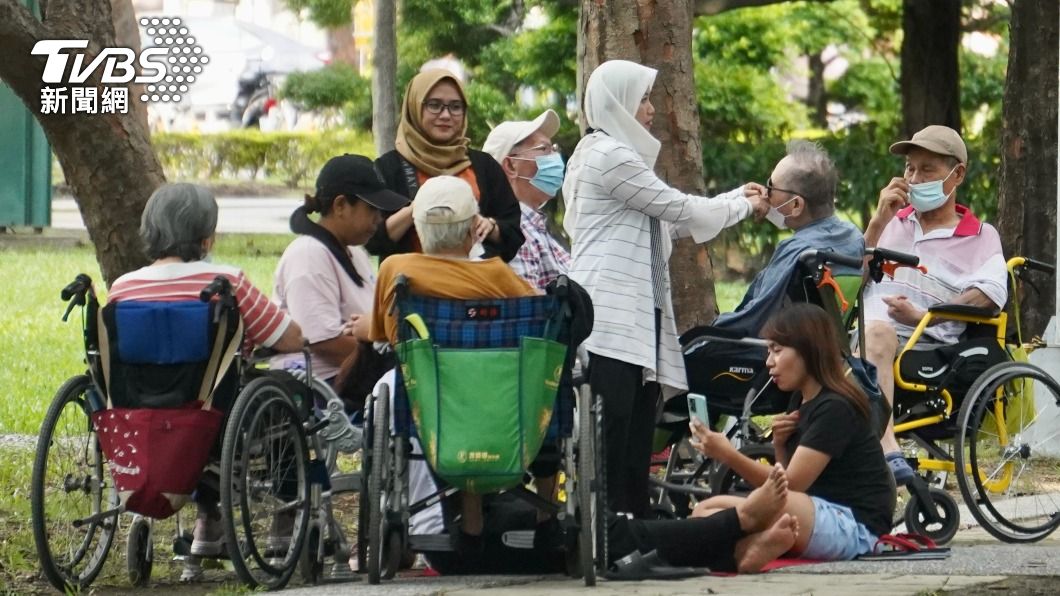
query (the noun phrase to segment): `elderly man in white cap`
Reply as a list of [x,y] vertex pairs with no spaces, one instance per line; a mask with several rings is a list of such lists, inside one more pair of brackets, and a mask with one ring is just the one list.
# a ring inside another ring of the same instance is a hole
[[[384,260],[379,268],[369,332],[369,340],[396,344],[398,340],[398,321],[393,307],[396,299],[395,283],[399,275],[407,275],[410,291],[419,295],[455,299],[499,298],[531,296],[539,293],[510,269],[500,257],[473,259],[468,255],[482,238],[478,235],[479,207],[471,187],[464,179],[440,174],[424,182],[412,204],[414,225],[424,252],[396,254]],[[473,559],[481,554],[483,522],[480,496],[464,492],[461,496],[461,525],[458,545],[462,558]],[[410,498],[414,501],[424,498],[437,490],[422,460],[410,461]],[[410,518],[411,534],[434,534],[443,531],[440,507],[434,506]],[[390,373],[380,382],[392,385],[394,376]]]
[[[930,306],[941,302],[1001,308],[1007,300],[1007,271],[998,232],[991,226],[978,220],[967,207],[956,204],[956,190],[965,181],[968,165],[968,153],[964,142],[956,130],[933,124],[916,133],[911,140],[895,143],[889,148],[892,154],[905,156],[904,175],[893,179],[880,193],[877,210],[866,228],[865,237],[866,246],[881,247],[917,255],[927,272],[912,268],[898,268],[893,278],[871,286],[864,296],[866,320],[866,358],[877,367],[879,386],[889,402],[893,402],[894,389],[893,362],[900,345],[905,343]],[[913,471],[903,457],[894,435],[892,421],[881,442],[897,484],[903,484],[912,479]],[[964,328],[964,323],[944,322],[928,327],[922,340],[945,344],[955,343]]]
[[493,156],[501,165],[520,204],[521,212],[521,227],[525,241],[515,257],[509,264],[519,275],[536,287],[542,290],[559,275],[568,273],[570,254],[547,230],[547,215],[540,209],[558,193],[563,182],[564,162],[551,141],[560,127],[559,116],[550,108],[531,121],[507,121],[495,126],[483,144],[483,151]]

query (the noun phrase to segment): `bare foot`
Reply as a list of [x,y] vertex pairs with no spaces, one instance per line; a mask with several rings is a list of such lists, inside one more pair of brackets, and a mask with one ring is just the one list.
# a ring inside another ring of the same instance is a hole
[[784,508],[786,504],[788,482],[783,466],[777,462],[773,468],[764,484],[752,491],[747,498],[740,502],[736,507],[741,529],[750,534],[763,531],[770,527]]
[[763,567],[791,549],[797,539],[799,530],[797,518],[785,512],[770,529],[746,537],[737,544],[735,552],[738,573],[759,573]]

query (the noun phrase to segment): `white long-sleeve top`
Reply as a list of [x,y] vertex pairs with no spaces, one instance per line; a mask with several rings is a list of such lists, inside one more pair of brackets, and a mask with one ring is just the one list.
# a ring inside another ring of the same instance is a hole
[[697,243],[713,239],[722,229],[738,222],[752,212],[751,204],[743,197],[743,187],[713,198],[684,194],[661,181],[636,151],[599,130],[583,138],[569,160],[563,194],[566,204],[564,227],[572,241],[572,262],[569,276],[589,291],[594,307],[594,327],[585,345],[590,352],[637,365],[644,368],[644,381],[659,381],[667,398],[688,388],[673,312],[668,264],[664,273],[666,299],[662,311],[660,341],[656,351],[651,262],[650,220],[658,217],[664,233],[664,262],[668,262],[672,246],[670,237],[690,235]]

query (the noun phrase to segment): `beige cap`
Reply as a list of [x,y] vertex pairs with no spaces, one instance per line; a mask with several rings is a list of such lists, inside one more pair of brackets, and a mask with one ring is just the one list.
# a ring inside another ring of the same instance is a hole
[[559,129],[560,125],[559,117],[555,111],[548,109],[532,121],[507,121],[495,126],[488,136],[481,150],[493,156],[496,161],[500,162],[511,153],[513,147],[534,133],[539,130],[551,139]]
[[[478,203],[469,184],[465,181],[457,177],[444,175],[430,178],[421,186],[412,203],[414,221],[434,224],[464,222],[479,213]],[[430,213],[432,209],[446,206],[451,211]]]
[[912,147],[919,147],[940,155],[955,157],[962,163],[967,164],[968,160],[967,148],[959,133],[949,127],[940,125],[930,125],[916,133],[911,140],[898,142],[890,146],[890,153],[898,155],[906,155]]

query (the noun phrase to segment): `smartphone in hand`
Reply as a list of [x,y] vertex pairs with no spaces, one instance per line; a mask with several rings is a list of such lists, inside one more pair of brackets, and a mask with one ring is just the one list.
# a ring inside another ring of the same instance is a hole
[[689,414],[690,418],[695,418],[700,420],[706,427],[710,427],[708,408],[705,395],[694,393],[689,393],[687,397]]

